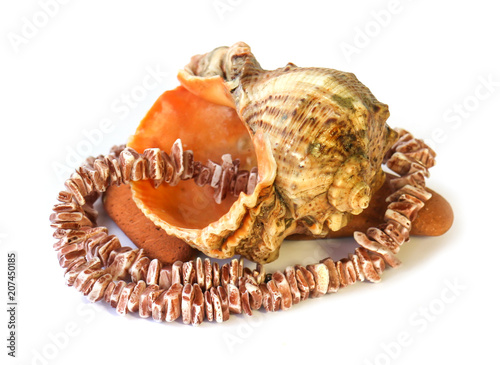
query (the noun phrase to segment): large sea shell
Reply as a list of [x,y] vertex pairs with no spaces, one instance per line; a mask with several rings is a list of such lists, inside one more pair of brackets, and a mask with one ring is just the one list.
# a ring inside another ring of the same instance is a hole
[[169,234],[175,235],[212,257],[226,258],[239,254],[262,264],[277,259],[281,242],[290,234],[303,233],[321,237],[346,225],[352,215],[361,213],[368,205],[373,192],[380,187],[385,178],[381,166],[383,157],[394,141],[396,133],[385,124],[390,113],[353,74],[324,68],[301,68],[291,64],[273,71],[263,70],[245,43],[238,43],[230,47],[220,47],[207,54],[195,56],[178,76],[181,86],[162,95],[141,123],[128,145],[140,152],[147,148],[157,147],[168,151],[177,138],[181,138],[184,149],[193,149],[196,161],[220,160],[220,156],[228,153],[241,160],[241,168],[258,167],[258,183],[254,190],[216,204],[212,200],[213,190],[208,186],[201,188],[188,180],[175,186],[163,184],[156,189],[148,182],[134,182],[132,187],[134,200],[146,215]]

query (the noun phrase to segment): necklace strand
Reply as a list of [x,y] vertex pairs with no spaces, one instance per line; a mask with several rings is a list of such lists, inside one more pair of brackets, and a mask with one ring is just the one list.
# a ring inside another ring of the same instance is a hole
[[398,128],[399,138],[385,156],[384,164],[400,176],[389,181],[393,192],[386,200],[388,204],[383,223],[364,232],[354,232],[354,238],[360,247],[343,259],[334,261],[330,256],[314,264],[289,266],[282,271],[266,274],[264,266],[259,264],[251,270],[240,257],[222,265],[207,258],[164,265],[158,260],[147,257],[143,250],[122,246],[118,238],[108,234],[107,227],[97,226],[97,212],[92,205],[109,186],[149,179],[156,186],[164,182],[175,184],[180,180],[194,179],[198,185],[210,184],[214,189],[214,199],[219,202],[228,194],[253,191],[257,174],[256,170],[238,172],[238,162],[225,155],[222,166],[211,162],[206,166],[192,160],[192,151],[183,151],[179,140],[175,142],[170,155],[158,149],[146,149],[142,155],[130,148],[114,147],[109,155],[90,158],[65,181],[66,190],[60,192],[50,218],[57,241],[54,245],[60,265],[63,269],[66,284],[75,288],[93,302],[103,300],[111,305],[121,315],[136,311],[142,319],[150,317],[159,322],[172,322],[181,317],[184,324],[200,325],[204,320],[220,322],[228,320],[231,313],[252,315],[252,311],[263,308],[267,311],[286,310],[308,298],[315,298],[361,281],[379,282],[386,265],[397,267],[400,263],[396,255],[401,245],[409,240],[412,222],[431,195],[425,188],[425,178],[429,176],[428,169],[434,165],[435,153],[422,140],[416,139],[407,131]]

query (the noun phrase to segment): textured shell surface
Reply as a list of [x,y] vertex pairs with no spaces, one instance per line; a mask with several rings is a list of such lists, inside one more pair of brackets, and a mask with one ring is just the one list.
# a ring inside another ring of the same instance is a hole
[[[181,85],[191,92],[217,105],[234,109],[251,137],[259,167],[259,185],[251,195],[242,194],[228,212],[208,227],[187,230],[164,221],[156,223],[170,233],[179,237],[211,256],[224,257],[240,254],[257,262],[268,262],[277,258],[281,243],[286,236],[295,233],[304,233],[322,237],[332,230],[337,230],[348,224],[351,214],[359,214],[368,206],[372,194],[383,182],[385,177],[381,167],[383,157],[396,138],[396,133],[385,124],[389,114],[387,105],[378,101],[372,94],[353,74],[324,68],[303,68],[290,64],[272,71],[262,69],[246,44],[241,42],[229,47],[220,47],[206,54],[193,57],[190,63],[178,74]],[[134,199],[149,218],[158,220],[155,214],[136,190]]]

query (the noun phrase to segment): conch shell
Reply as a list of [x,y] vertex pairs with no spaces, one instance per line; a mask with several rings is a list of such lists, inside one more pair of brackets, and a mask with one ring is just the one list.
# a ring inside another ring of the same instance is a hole
[[201,188],[191,181],[153,186],[147,181],[132,182],[134,201],[147,217],[169,234],[177,236],[210,257],[227,258],[239,254],[261,264],[277,259],[282,241],[289,235],[298,233],[321,237],[346,225],[352,215],[361,213],[369,204],[373,192],[379,188],[385,179],[381,166],[384,156],[398,135],[385,124],[389,114],[387,105],[379,102],[353,74],[324,68],[300,68],[292,64],[272,71],[262,69],[247,45],[241,42],[229,47],[220,47],[207,54],[195,56],[178,75],[181,86],[162,95],[143,120],[127,145],[142,153],[147,148],[157,147],[167,152],[179,137],[184,150],[192,149],[198,161],[218,160],[225,153],[239,158],[241,170],[258,166],[258,179],[252,191],[242,192],[217,204],[213,202],[213,188],[207,185]]

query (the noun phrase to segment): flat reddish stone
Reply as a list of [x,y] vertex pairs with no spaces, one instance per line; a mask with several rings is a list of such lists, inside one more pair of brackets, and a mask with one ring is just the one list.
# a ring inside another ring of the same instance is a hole
[[161,228],[155,226],[153,222],[148,219],[136,205],[132,198],[132,193],[129,185],[121,185],[120,187],[112,186],[108,188],[103,198],[103,205],[108,214],[118,226],[138,248],[143,248],[148,257],[157,259],[164,263],[172,263],[178,260],[183,261],[188,261],[194,257],[198,251],[176,237],[167,235]]
[[[176,261],[189,261],[199,252],[180,239],[168,235],[160,228],[155,226],[137,207],[132,198],[132,194],[129,185],[122,185],[119,187],[113,186],[108,189],[104,196],[104,206],[109,215],[137,247],[144,249],[148,257],[157,259],[165,263],[172,263]],[[412,226],[411,235],[416,236],[438,236],[444,234],[451,226],[453,222],[453,212],[451,206],[442,196],[431,189],[426,189],[433,194],[431,198],[420,211]],[[328,238],[351,237],[355,231],[365,231],[371,227],[375,227],[382,223],[387,204],[384,199],[392,193],[387,181],[395,176],[387,174],[387,179],[383,186],[375,193],[368,208],[364,210],[362,214],[355,216],[347,226],[338,231],[329,233]],[[292,235],[286,239],[312,239],[308,235]]]

